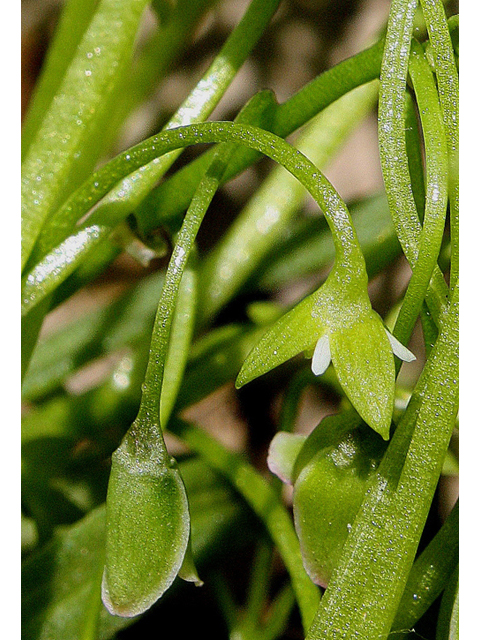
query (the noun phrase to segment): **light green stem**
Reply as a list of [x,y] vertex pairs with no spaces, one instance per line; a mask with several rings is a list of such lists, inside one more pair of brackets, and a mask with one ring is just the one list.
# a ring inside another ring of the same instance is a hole
[[[206,322],[237,292],[265,255],[278,241],[285,226],[299,208],[305,196],[305,188],[282,167],[276,167],[234,222],[223,239],[208,257],[202,269],[201,278],[203,294],[199,311],[199,322]],[[378,82],[374,81],[347,94],[326,109],[309,125],[295,146],[322,170],[353,129],[372,107],[378,95]]]
[[[322,209],[331,230],[335,247],[337,268],[350,277],[366,282],[365,262],[348,210],[340,197],[328,180],[304,155],[278,136],[253,126],[226,122],[222,123],[203,123],[169,130],[152,137],[116,157],[95,174],[67,201],[58,214],[59,226],[62,219],[68,228],[92,206],[102,198],[121,178],[165,153],[178,148],[201,143],[222,142],[233,142],[250,147],[268,156],[283,166],[300,181]],[[89,234],[98,239],[100,225],[96,223],[94,212],[75,235],[67,238],[62,249],[58,248],[49,255],[24,278],[22,294],[22,312],[26,314],[60,283],[74,269],[80,252],[88,241]]]

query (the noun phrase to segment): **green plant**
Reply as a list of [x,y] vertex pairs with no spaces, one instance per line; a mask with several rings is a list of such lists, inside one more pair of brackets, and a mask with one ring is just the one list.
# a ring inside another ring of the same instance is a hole
[[[373,45],[320,73],[281,103],[270,89],[256,92],[228,120],[209,120],[243,65],[276,19],[286,25],[301,5],[273,0],[254,0],[175,113],[152,118],[137,144],[123,143],[128,116],[147,105],[155,88],[181,54],[187,55],[192,28],[209,12],[223,8],[223,2],[178,0],[69,0],[65,5],[25,119],[22,154],[22,364],[25,411],[22,428],[23,626],[25,638],[127,638],[148,633],[149,626],[180,637],[208,628],[210,634],[234,638],[335,638],[458,637],[458,502],[444,522],[437,520],[439,477],[457,473],[458,335],[458,15],[438,0],[392,0],[385,34]],[[347,205],[322,172],[354,129],[377,108],[378,142],[385,190]],[[94,287],[126,255],[139,264],[135,283],[111,300],[39,339],[42,323],[70,303],[81,308],[81,293]],[[236,453],[202,427],[191,408],[222,390],[248,414],[249,446]],[[267,176],[226,222],[224,234],[216,234],[214,212],[225,184],[256,163]],[[330,406],[308,435],[297,431],[302,398],[312,389]],[[402,260],[410,266],[409,284],[372,304],[369,283],[376,276],[393,279]],[[106,364],[102,378],[75,391],[74,382],[91,364]],[[307,192],[323,215],[307,216],[302,209]],[[401,361],[414,361],[417,374],[398,377]],[[282,491],[282,480],[293,488],[293,515]],[[270,453],[254,445],[262,430]],[[278,292],[289,292],[290,305],[281,304]],[[297,282],[304,282],[302,295],[291,294]],[[407,349],[419,318],[415,347]],[[276,430],[264,429],[270,411]],[[151,29],[139,29],[148,14]],[[177,578],[203,586],[197,591]],[[285,140],[302,126],[299,138]]]

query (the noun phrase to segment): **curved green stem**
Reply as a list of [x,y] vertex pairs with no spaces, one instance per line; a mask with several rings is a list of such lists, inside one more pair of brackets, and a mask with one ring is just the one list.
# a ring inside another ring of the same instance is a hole
[[[237,217],[227,232],[205,261],[200,272],[203,294],[199,310],[199,323],[203,324],[212,318],[233,296],[257,267],[266,253],[277,245],[286,225],[298,210],[305,196],[305,190],[295,177],[279,166],[274,169]],[[357,89],[342,97],[313,120],[294,145],[322,170],[361,119],[370,111],[378,95],[378,82],[374,81]]]
[[233,142],[253,148],[281,164],[300,181],[321,207],[331,230],[336,251],[337,264],[351,273],[364,276],[365,266],[363,256],[347,208],[333,187],[318,169],[302,154],[281,138],[256,127],[229,122],[219,123],[205,123],[172,129],[152,137],[116,157],[84,183],[56,214],[58,234],[66,235],[62,248],[48,255],[23,279],[22,310],[24,315],[70,274],[76,264],[78,249],[82,250],[90,234],[96,242],[99,232],[99,227],[106,222],[96,219],[95,211],[74,236],[69,236],[71,229],[79,219],[125,176],[171,150],[196,144],[218,142]]
[[[341,62],[318,76],[283,103],[278,105],[271,131],[281,137],[285,137],[307,122],[328,106],[352,90],[379,77],[384,41],[380,40],[371,47]],[[167,219],[175,218],[185,211],[199,182],[211,160],[212,149],[176,173],[153,191],[145,200],[138,213],[142,219],[145,230],[150,230],[160,225]],[[227,182],[256,161],[259,156],[250,150],[241,149],[233,156],[224,175],[222,183]]]

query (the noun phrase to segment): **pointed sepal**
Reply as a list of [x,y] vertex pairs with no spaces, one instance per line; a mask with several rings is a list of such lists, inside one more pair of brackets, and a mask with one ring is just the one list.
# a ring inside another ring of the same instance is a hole
[[392,350],[380,317],[372,309],[358,318],[355,322],[332,333],[330,339],[331,357],[339,381],[347,397],[365,422],[386,440],[389,438],[390,428],[394,405],[395,379],[395,370]]
[[325,327],[320,318],[312,313],[317,302],[316,295],[311,295],[306,298],[278,320],[264,335],[259,342],[248,355],[240,371],[236,381],[236,387],[239,388],[254,379],[268,372],[301,352],[313,349],[320,334],[324,333]]

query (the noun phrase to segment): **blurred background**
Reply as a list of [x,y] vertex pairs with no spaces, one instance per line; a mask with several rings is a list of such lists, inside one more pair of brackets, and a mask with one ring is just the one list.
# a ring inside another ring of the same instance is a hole
[[[268,88],[274,91],[279,102],[283,102],[319,73],[372,44],[385,27],[390,0],[284,0],[272,22],[213,114],[211,120],[232,120],[249,98],[261,89]],[[250,3],[245,0],[212,0],[210,7],[200,18],[176,58],[171,60],[163,76],[150,84],[144,101],[136,107],[121,126],[108,154],[101,162],[159,130],[195,85]],[[231,382],[187,411],[187,416],[196,420],[230,448],[237,451],[247,451],[259,470],[266,473],[266,451],[275,430],[286,381],[279,376],[274,385],[261,379],[236,392]],[[383,187],[378,150],[376,115],[373,111],[357,129],[324,172],[347,203],[380,192]],[[165,266],[165,260],[155,260],[146,268],[126,253],[121,253],[103,274],[54,310],[47,318],[42,330],[43,340],[79,316],[113,301],[141,278]],[[61,0],[22,0],[22,118],[26,112],[62,7]],[[235,217],[273,166],[266,158],[224,186],[215,198],[198,238],[200,252],[208,251]],[[382,314],[405,288],[411,273],[405,260],[401,258],[371,281],[370,290],[373,306]],[[303,395],[296,430],[308,434],[323,417],[337,410],[338,400],[335,395],[320,387],[307,387]],[[71,376],[66,383],[67,392],[79,395],[100,384],[119,362],[108,356],[97,359]],[[431,525],[435,529],[451,508],[458,494],[458,478],[454,475],[442,477],[437,497],[438,513]],[[190,615],[215,618],[207,587],[196,592]],[[421,369],[424,356],[419,326],[411,344],[419,362],[408,368],[410,379],[400,378],[401,383],[410,386]],[[147,45],[157,20],[153,11],[147,11],[138,40],[138,50]],[[118,638],[148,637],[152,622],[148,615],[138,624],[120,633]],[[250,555],[249,548],[244,550],[246,571],[239,570],[239,559],[231,570],[233,588],[241,595]],[[297,299],[310,281],[296,284],[299,290],[271,292],[270,297],[281,303]],[[299,621],[294,619],[284,638],[303,638]],[[222,321],[241,319],[243,311],[233,307],[226,310]],[[187,149],[172,170],[190,161],[199,151]],[[318,214],[311,200],[306,197],[304,205],[307,215]],[[172,438],[168,443],[174,456],[183,450]],[[213,625],[211,637],[221,637],[224,630]],[[457,3],[448,3],[449,15],[457,12]]]

